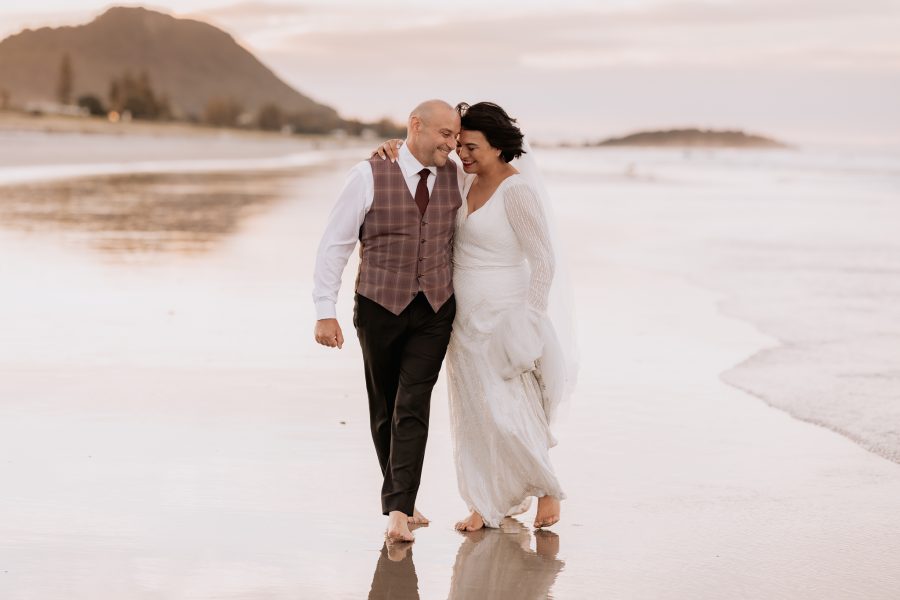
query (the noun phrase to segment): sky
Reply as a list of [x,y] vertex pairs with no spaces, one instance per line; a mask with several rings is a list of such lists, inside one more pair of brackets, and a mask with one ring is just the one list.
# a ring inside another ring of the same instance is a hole
[[[344,116],[371,120],[387,116],[401,122],[419,100],[436,97],[450,102],[492,100],[505,107],[534,139],[583,141],[624,134],[641,129],[687,127],[742,129],[796,143],[900,143],[900,0],[616,0],[494,1],[456,0],[449,2],[318,0],[281,1],[157,0],[139,4],[179,16],[204,20],[226,30],[292,86],[315,99],[335,107]],[[0,38],[26,28],[85,23],[113,4],[90,0],[31,0],[26,4],[0,3]]]

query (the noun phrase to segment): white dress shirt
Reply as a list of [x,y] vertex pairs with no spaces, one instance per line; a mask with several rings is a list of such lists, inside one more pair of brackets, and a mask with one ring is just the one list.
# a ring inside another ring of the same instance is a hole
[[[374,179],[371,166],[368,161],[362,161],[354,166],[349,173],[344,186],[330,214],[317,254],[314,276],[313,299],[316,309],[317,319],[335,318],[337,299],[343,271],[359,239],[360,228],[374,200]],[[413,198],[420,179],[419,172],[425,167],[416,159],[408,148],[408,143],[403,143],[398,154],[398,163]],[[437,167],[427,167],[431,172],[427,182],[429,194],[433,192],[437,171]],[[458,173],[458,181],[462,187],[462,174]]]

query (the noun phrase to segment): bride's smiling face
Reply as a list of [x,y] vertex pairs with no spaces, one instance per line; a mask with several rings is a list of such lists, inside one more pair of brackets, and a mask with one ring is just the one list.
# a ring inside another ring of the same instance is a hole
[[501,161],[499,149],[491,147],[483,133],[479,131],[463,129],[460,133],[457,145],[457,152],[463,164],[463,168],[466,173],[477,173],[492,169]]

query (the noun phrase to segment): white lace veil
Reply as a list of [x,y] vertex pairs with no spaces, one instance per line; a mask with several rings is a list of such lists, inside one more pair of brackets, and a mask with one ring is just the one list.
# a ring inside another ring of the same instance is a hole
[[549,296],[548,315],[557,339],[549,343],[541,360],[541,371],[549,404],[545,409],[552,423],[560,413],[559,409],[568,406],[576,383],[579,364],[579,353],[576,334],[574,296],[569,269],[568,255],[562,237],[559,232],[558,219],[535,157],[534,151],[526,139],[523,143],[525,153],[510,163],[526,178],[538,195],[546,216],[554,258],[554,273]]

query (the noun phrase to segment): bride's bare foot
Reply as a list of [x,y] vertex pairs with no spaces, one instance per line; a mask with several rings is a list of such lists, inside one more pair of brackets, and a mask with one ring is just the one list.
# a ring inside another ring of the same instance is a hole
[[543,496],[538,499],[538,503],[537,512],[534,523],[534,528],[548,527],[556,523],[560,520],[560,516],[561,508],[559,499],[552,496]]
[[417,510],[419,509],[414,509],[413,515],[408,517],[408,523],[413,524],[422,525],[426,525],[430,524],[430,520],[428,519]]
[[549,530],[540,529],[534,532],[535,540],[535,550],[537,554],[549,558],[555,558],[559,551],[559,537],[556,533]]
[[386,532],[386,537],[389,542],[413,542],[415,539],[408,525],[408,516],[404,513],[400,511],[390,511],[388,525]]
[[456,523],[455,528],[458,531],[465,531],[470,532],[479,530],[484,527],[484,522],[480,514],[473,510],[467,518]]

